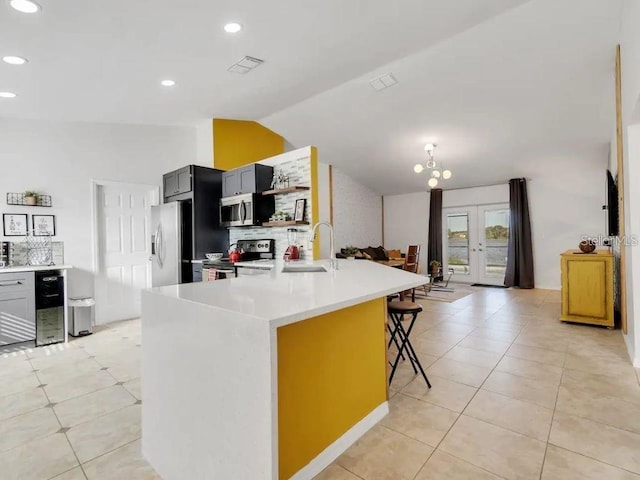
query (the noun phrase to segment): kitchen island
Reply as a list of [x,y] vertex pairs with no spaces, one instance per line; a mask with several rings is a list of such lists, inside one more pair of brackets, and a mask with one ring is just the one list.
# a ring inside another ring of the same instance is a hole
[[365,261],[341,260],[337,272],[328,269],[328,260],[300,265],[314,268],[325,266],[328,271],[285,273],[283,262],[275,262],[268,274],[157,288],[143,292],[142,305],[143,430],[142,447],[144,456],[165,480],[235,479],[240,480],[311,479],[387,414],[386,355],[386,295],[424,284],[424,277]]

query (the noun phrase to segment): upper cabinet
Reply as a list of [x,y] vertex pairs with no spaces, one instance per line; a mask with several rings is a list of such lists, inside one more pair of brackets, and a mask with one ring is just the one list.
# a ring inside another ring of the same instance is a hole
[[173,196],[191,192],[192,188],[192,166],[187,166],[175,171],[168,173],[163,176],[163,194],[165,199]]
[[273,178],[273,167],[257,164],[252,164],[247,166],[225,172],[222,177],[222,196],[227,197],[249,193],[258,193],[269,189]]

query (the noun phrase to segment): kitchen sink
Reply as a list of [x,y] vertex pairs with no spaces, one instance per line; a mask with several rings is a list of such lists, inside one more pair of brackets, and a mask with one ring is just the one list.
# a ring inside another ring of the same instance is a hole
[[283,273],[294,273],[303,272],[307,273],[312,272],[327,272],[327,270],[324,266],[304,265],[285,265],[282,270]]

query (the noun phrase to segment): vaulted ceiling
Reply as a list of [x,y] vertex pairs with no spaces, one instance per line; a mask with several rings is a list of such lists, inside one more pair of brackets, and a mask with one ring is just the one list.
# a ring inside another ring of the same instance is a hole
[[[501,179],[520,172],[519,165],[543,157],[560,159],[565,152],[605,150],[613,122],[612,103],[613,54],[620,21],[620,0],[408,0],[300,1],[216,0],[79,2],[71,0],[39,0],[43,10],[37,15],[22,15],[0,2],[0,55],[18,55],[30,59],[28,65],[17,67],[0,63],[0,89],[17,92],[17,98],[0,101],[0,116],[57,120],[186,125],[211,117],[255,119],[276,130],[297,146],[318,145],[322,160],[337,166],[384,194],[424,189],[425,178],[413,174],[412,165],[424,157],[422,146],[428,140],[437,139],[436,156],[455,172],[451,185],[464,185]],[[246,54],[266,60],[264,64],[245,76],[227,72],[227,68]],[[392,71],[400,83],[379,93],[367,84],[372,77]],[[224,33],[223,24],[238,20],[245,28],[235,36]],[[168,89],[158,84],[164,78],[176,79],[177,86]]]

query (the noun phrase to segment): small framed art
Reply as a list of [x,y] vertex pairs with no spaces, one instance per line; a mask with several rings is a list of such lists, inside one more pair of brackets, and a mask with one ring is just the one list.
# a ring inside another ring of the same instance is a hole
[[299,199],[297,200],[296,200],[294,217],[294,221],[304,221],[305,219],[306,199]]
[[34,236],[55,236],[55,215],[32,215],[32,231]]
[[4,236],[26,236],[28,232],[28,218],[27,214],[3,214],[3,232]]

